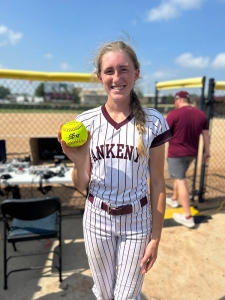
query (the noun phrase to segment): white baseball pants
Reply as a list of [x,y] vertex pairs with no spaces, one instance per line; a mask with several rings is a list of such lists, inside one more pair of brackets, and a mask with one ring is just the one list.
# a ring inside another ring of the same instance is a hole
[[149,203],[141,208],[138,201],[133,209],[134,213],[121,216],[116,216],[108,215],[105,211],[101,209],[101,199],[95,199],[93,204],[87,200],[85,210],[83,221],[85,247],[94,282],[93,292],[98,300],[140,300],[140,294],[144,278],[144,275],[141,274],[140,262],[144,255],[145,249],[150,239],[152,221]]

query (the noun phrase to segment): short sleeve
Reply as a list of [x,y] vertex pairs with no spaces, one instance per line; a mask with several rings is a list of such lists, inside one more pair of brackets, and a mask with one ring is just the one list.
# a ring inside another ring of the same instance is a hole
[[162,114],[155,110],[154,109],[155,115],[153,119],[153,125],[152,129],[154,136],[154,138],[151,144],[150,148],[156,147],[167,142],[168,141],[172,138],[172,135],[170,129],[166,120]]

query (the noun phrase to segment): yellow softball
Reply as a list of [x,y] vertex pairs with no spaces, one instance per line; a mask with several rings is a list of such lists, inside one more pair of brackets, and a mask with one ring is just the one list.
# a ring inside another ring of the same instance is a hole
[[64,142],[65,140],[66,145],[70,147],[78,147],[84,144],[87,140],[88,136],[88,132],[86,128],[83,123],[79,121],[74,120],[66,123],[61,127],[61,137]]

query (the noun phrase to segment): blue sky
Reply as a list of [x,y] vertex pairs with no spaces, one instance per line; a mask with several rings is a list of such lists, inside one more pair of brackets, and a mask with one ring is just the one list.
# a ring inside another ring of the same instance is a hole
[[125,32],[130,37],[130,41],[138,56],[141,66],[141,74],[140,85],[144,93],[154,93],[155,82],[204,76],[208,79],[213,78],[217,81],[225,81],[225,0],[176,0],[152,1],[116,0],[111,1],[101,0],[85,0],[81,1],[71,0],[8,0],[1,1],[0,12],[0,69],[30,70],[34,71],[91,73],[93,69],[91,63],[93,55],[100,44],[109,41],[120,38],[127,39]]

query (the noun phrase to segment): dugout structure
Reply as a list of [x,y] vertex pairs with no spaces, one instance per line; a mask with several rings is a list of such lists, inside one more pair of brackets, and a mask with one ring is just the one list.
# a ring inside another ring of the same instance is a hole
[[[205,107],[206,100],[205,95],[205,85],[206,77],[199,77],[197,78],[190,78],[178,80],[160,82],[156,82],[155,87],[155,109],[162,111],[162,106],[166,107],[166,103],[169,103],[171,105],[170,109],[174,109],[174,97],[176,93],[181,90],[184,90],[188,92],[190,96],[190,104],[198,107],[203,110]],[[199,202],[203,202],[203,189],[201,177],[201,163],[203,150],[202,141],[200,138],[199,145],[199,149],[197,158],[194,161],[189,168],[187,175],[187,182],[192,202],[197,197]],[[171,190],[173,189],[173,179],[169,178],[169,174],[166,168],[166,173],[165,175],[167,188]],[[163,100],[160,101],[164,103],[159,103],[159,98]],[[164,110],[165,115],[169,112]]]

